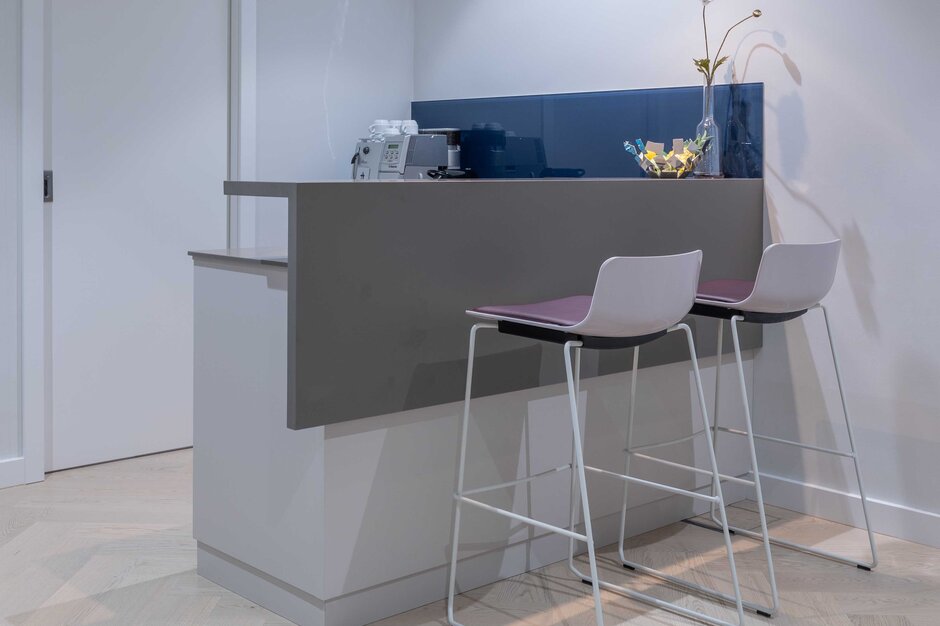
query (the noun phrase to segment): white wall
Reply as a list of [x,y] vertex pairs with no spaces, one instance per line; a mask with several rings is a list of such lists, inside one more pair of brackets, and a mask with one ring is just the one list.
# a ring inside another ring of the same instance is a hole
[[[243,131],[251,142],[242,158],[247,165],[239,174],[242,180],[328,180],[350,178],[350,162],[357,139],[367,133],[367,127],[375,118],[409,118],[413,80],[412,73],[414,16],[412,0],[375,2],[368,0],[334,0],[315,2],[304,0],[280,0],[276,2],[243,2],[243,49],[244,89],[249,92],[253,83],[256,97],[244,104]],[[241,246],[285,246],[287,234],[286,207],[282,202],[258,200],[258,212],[252,216],[251,204],[243,202]]]
[[[764,4],[742,0],[720,0],[709,7],[713,45],[729,25],[759,6],[765,17],[736,31],[726,49],[734,58],[723,79],[765,83],[767,199],[772,240],[796,242],[842,237],[845,248],[836,284],[828,300],[869,487],[874,498],[877,530],[940,545],[940,492],[934,482],[940,471],[940,396],[936,393],[940,364],[940,332],[926,325],[936,318],[938,248],[935,241],[940,224],[935,191],[935,159],[927,155],[940,140],[937,122],[938,82],[933,78],[940,49],[934,30],[940,19],[940,4],[929,2],[894,4],[870,0],[794,1]],[[475,0],[416,0],[415,99],[428,99],[699,84],[689,59],[703,54],[698,3],[646,4],[599,0],[587,11],[561,0]],[[756,365],[757,429],[776,434],[797,434],[824,444],[845,443],[821,319],[813,315],[787,326],[768,329]],[[844,466],[819,462],[815,456],[763,447],[764,469],[795,481],[810,479],[841,487]],[[777,502],[842,519],[851,519],[846,508],[832,507],[817,491],[787,489],[784,482],[769,490]]]
[[[696,72],[688,60],[702,37],[694,3],[684,12],[661,4],[600,0],[591,1],[589,11],[565,0],[477,0],[468,3],[457,0],[416,0],[415,79],[415,100],[423,100],[698,84]],[[664,56],[674,60],[653,63],[651,59]]]
[[[20,110],[20,13],[19,0],[0,0],[0,94],[0,462],[20,455],[19,358],[19,242],[20,235],[19,176],[20,141],[19,134]],[[4,483],[2,466],[0,466],[0,487]]]

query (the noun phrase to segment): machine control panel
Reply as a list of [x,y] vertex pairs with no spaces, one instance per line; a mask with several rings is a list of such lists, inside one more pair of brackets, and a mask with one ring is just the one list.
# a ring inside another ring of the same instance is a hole
[[402,143],[387,143],[383,157],[383,166],[388,169],[398,169],[399,162],[401,158]]

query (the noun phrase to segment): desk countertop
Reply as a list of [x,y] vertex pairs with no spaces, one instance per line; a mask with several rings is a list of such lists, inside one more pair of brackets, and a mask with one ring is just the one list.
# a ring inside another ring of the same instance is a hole
[[246,263],[284,267],[288,266],[288,251],[284,248],[230,248],[228,249],[190,251],[189,255],[195,259],[205,259],[234,261]]

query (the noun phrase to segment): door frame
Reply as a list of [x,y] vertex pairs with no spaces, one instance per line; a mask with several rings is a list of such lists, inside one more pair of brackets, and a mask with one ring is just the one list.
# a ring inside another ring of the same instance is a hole
[[45,143],[45,3],[28,0],[20,0],[20,90],[19,185],[15,192],[20,209],[19,248],[19,292],[20,306],[19,339],[19,408],[22,427],[21,456],[0,464],[0,488],[41,481],[45,471],[45,429],[49,406],[48,353],[49,321],[48,297],[47,228],[48,212],[42,197]]
[[[257,124],[257,56],[258,0],[229,0],[229,156],[228,174],[229,180],[257,180]],[[229,248],[254,247],[256,242],[256,226],[257,198],[228,196],[228,244]]]

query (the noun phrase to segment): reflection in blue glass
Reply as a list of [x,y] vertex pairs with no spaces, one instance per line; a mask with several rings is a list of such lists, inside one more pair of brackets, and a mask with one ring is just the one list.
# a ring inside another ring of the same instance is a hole
[[[461,128],[461,165],[480,178],[520,178],[565,177],[615,178],[644,176],[631,155],[624,151],[622,142],[639,138],[670,144],[674,138],[692,138],[702,113],[702,87],[679,87],[673,88],[416,102],[412,103],[412,116],[422,128]],[[725,176],[737,178],[760,178],[763,174],[763,83],[716,86],[716,116],[723,133],[723,168]]]

